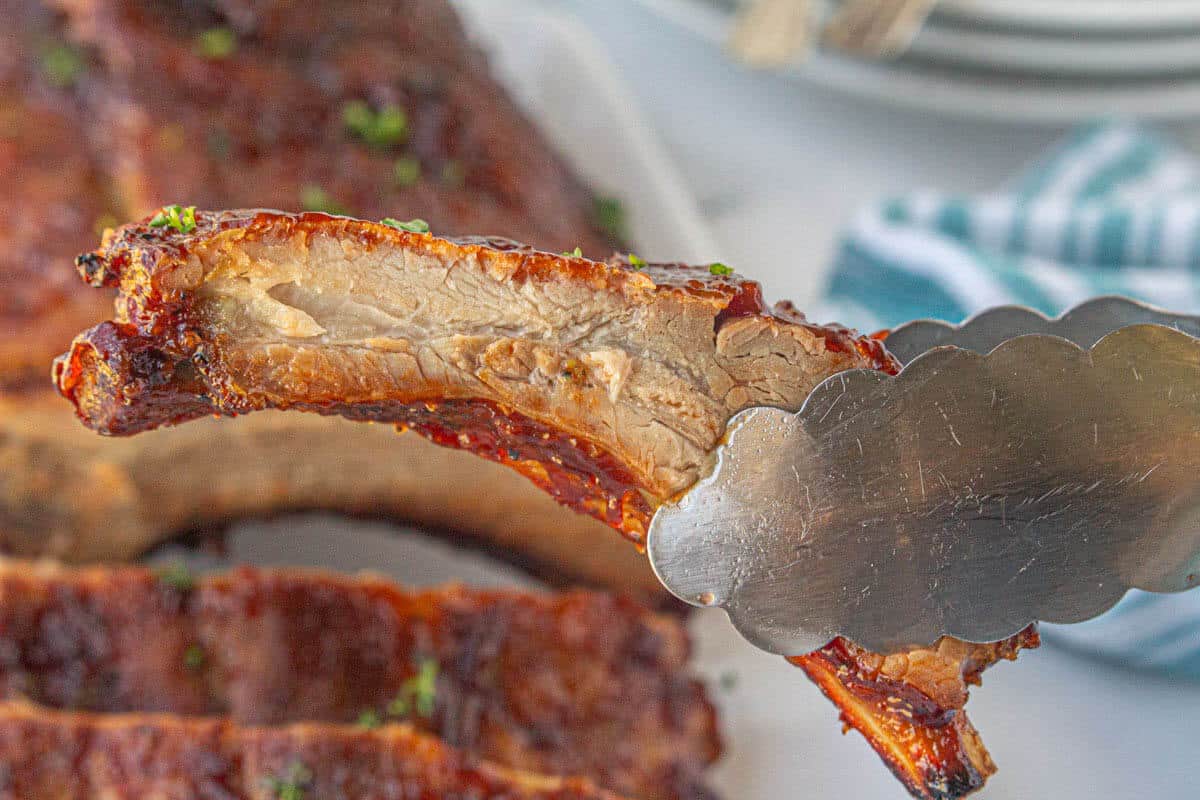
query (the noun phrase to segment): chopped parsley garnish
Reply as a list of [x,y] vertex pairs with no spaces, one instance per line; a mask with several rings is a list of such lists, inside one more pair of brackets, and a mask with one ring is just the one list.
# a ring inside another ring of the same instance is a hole
[[391,227],[398,230],[415,233],[430,233],[430,227],[426,221],[421,219],[413,219],[406,222],[389,217],[381,220],[381,224]]
[[403,157],[396,160],[393,165],[393,176],[396,184],[402,187],[406,187],[414,185],[421,178],[421,164],[417,159],[410,157]]
[[465,184],[466,176],[466,171],[462,163],[456,160],[449,160],[443,166],[441,172],[441,181],[444,186],[455,188],[460,188]]
[[732,671],[721,672],[718,680],[720,689],[726,692],[732,691],[737,686],[739,679],[738,673]]
[[387,713],[394,717],[408,717],[414,712],[419,716],[429,719],[433,714],[435,705],[437,688],[436,683],[439,670],[437,662],[431,659],[427,659],[421,663],[417,674],[404,681],[396,695],[387,705]]
[[611,197],[598,197],[594,199],[593,213],[594,223],[601,230],[617,241],[628,241],[627,218],[624,207],[620,201]]
[[285,778],[273,777],[264,778],[264,783],[276,800],[304,800],[305,794],[311,783],[313,778],[311,771],[302,763],[298,761],[292,763],[288,768]]
[[195,206],[183,207],[176,204],[163,207],[149,222],[150,227],[170,227],[184,234],[191,233],[196,227]]
[[67,88],[73,86],[85,70],[86,66],[83,58],[80,52],[71,46],[64,44],[57,44],[45,50],[41,55],[41,69],[47,80],[53,85],[60,88]]
[[223,60],[234,54],[237,48],[237,41],[236,34],[231,29],[224,27],[215,27],[204,30],[197,35],[195,43],[196,51],[203,57],[210,60]]
[[183,664],[186,669],[193,671],[200,669],[203,665],[205,660],[205,654],[203,648],[198,644],[192,644],[185,650],[183,658]]
[[379,713],[372,709],[368,709],[361,712],[357,720],[357,726],[370,730],[380,727],[382,723],[382,719]]
[[709,271],[712,275],[721,276],[726,276],[731,274],[735,271],[730,267],[720,262],[716,262],[709,265]]
[[639,270],[647,266],[647,262],[637,255],[633,253],[628,253],[628,263],[635,269]]
[[349,215],[348,209],[321,187],[315,184],[309,184],[302,187],[300,199],[302,208],[306,211],[313,212],[321,212],[336,215]]
[[561,255],[566,257],[583,258],[583,253],[581,247],[577,246],[571,251],[564,251]]
[[520,455],[519,451],[513,448],[507,448],[507,456],[509,460],[514,461],[520,460]]
[[157,568],[154,573],[156,579],[161,583],[181,592],[190,591],[195,585],[195,577],[184,563],[180,561],[176,561]]
[[351,133],[370,145],[381,148],[402,143],[408,137],[408,119],[404,110],[394,105],[388,105],[375,112],[365,101],[357,100],[348,102],[343,106],[342,115],[344,125]]

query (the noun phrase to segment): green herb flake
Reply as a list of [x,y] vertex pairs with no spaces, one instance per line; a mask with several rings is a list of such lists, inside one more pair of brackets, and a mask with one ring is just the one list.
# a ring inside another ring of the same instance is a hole
[[190,671],[195,671],[200,669],[203,665],[205,661],[205,654],[203,648],[198,644],[192,644],[185,650],[183,658],[183,664],[186,669]]
[[408,123],[407,116],[403,109],[393,106],[387,106],[375,115],[375,124],[367,137],[369,143],[381,147],[399,143],[407,138],[408,130]]
[[562,256],[566,257],[583,258],[583,253],[581,247],[577,246],[571,251],[566,251],[562,252]]
[[65,44],[57,44],[45,50],[41,55],[40,61],[42,71],[48,81],[53,85],[60,88],[68,88],[74,85],[85,71],[86,67],[82,54],[77,49]]
[[395,160],[393,164],[393,177],[396,184],[402,187],[408,187],[417,183],[421,176],[422,167],[420,161],[411,157],[403,157]]
[[303,209],[310,212],[320,212],[335,215],[349,215],[348,209],[317,184],[308,184],[301,188],[300,202]]
[[184,234],[191,233],[196,227],[195,206],[183,207],[176,204],[164,207],[148,222],[151,228],[170,227]]
[[373,709],[368,709],[361,712],[357,720],[357,725],[363,729],[372,730],[380,727],[382,723],[382,719],[379,713]]
[[373,121],[374,115],[368,104],[360,99],[344,103],[342,110],[343,123],[349,131],[360,136],[365,136]]
[[292,763],[288,768],[284,778],[270,777],[264,778],[264,784],[276,800],[304,800],[306,791],[310,787],[313,777],[311,771],[302,763],[298,761]]
[[179,560],[159,567],[153,572],[157,581],[180,592],[187,592],[194,588],[196,581],[195,577],[184,563]]
[[617,241],[628,241],[627,216],[623,204],[618,199],[611,197],[596,197],[593,204],[593,218],[595,225],[613,239]]
[[403,143],[408,138],[408,119],[404,110],[395,105],[388,105],[376,112],[363,100],[354,100],[344,104],[342,110],[343,122],[348,131],[368,144],[381,148]]
[[213,27],[205,30],[198,34],[195,41],[196,52],[204,58],[215,61],[227,59],[237,51],[237,41],[236,34],[231,29],[224,27]]
[[718,679],[718,685],[722,691],[729,692],[737,687],[739,680],[738,673],[731,671],[727,671],[721,673]]
[[639,270],[647,266],[647,262],[637,255],[633,253],[628,253],[628,262],[634,269]]
[[430,233],[430,227],[426,221],[421,219],[413,219],[406,222],[389,217],[381,220],[381,224],[400,230],[413,233]]
[[712,275],[719,276],[726,276],[731,274],[735,271],[731,267],[719,262],[715,262],[709,265],[709,271]]
[[433,716],[436,702],[437,680],[439,669],[437,662],[431,659],[426,659],[421,663],[417,673],[404,681],[397,693],[387,706],[387,712],[390,716],[404,718],[414,712],[425,719]]

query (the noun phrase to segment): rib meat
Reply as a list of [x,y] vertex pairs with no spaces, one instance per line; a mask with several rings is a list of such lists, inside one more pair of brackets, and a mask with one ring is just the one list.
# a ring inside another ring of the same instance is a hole
[[58,384],[91,428],[120,436],[213,414],[237,415],[256,410],[295,408],[401,425],[441,444],[460,447],[512,466],[562,501],[640,539],[656,504],[689,486],[708,462],[732,412],[756,404],[798,405],[816,382],[843,368],[892,365],[879,343],[767,312],[756,283],[689,266],[633,268],[543,253],[505,240],[450,240],[326,214],[237,211],[197,215],[198,228],[185,235],[164,227],[126,226],[109,237],[103,250],[79,257],[80,271],[96,286],[121,287],[116,319],[82,335],[56,367]]
[[78,712],[56,712],[13,703],[0,703],[0,796],[25,800],[134,800],[138,798],[200,798],[216,800],[273,800],[277,798],[341,798],[345,800],[438,800],[456,798],[487,800],[618,800],[585,780],[553,778],[511,770],[471,757],[401,724],[373,730],[313,723],[268,728],[244,727],[225,721],[152,714],[96,715]]
[[[578,590],[556,595],[450,588],[409,592],[380,579],[293,571],[242,570],[204,579],[157,574],[141,567],[65,569],[14,561],[0,566],[0,699],[24,699],[55,708],[100,712],[161,712],[229,717],[236,724],[273,725],[300,722],[352,723],[364,714],[408,722],[451,746],[510,768],[549,775],[579,775],[624,795],[652,800],[690,800],[708,796],[701,783],[703,771],[720,753],[714,713],[701,685],[686,674],[689,643],[679,620],[649,612],[632,601]],[[433,665],[428,708],[414,707],[404,688],[425,665]],[[396,697],[410,707],[388,710]]]
[[[91,428],[119,436],[213,414],[237,415],[262,409],[298,409],[396,425],[513,467],[565,504],[603,520],[639,543],[656,505],[689,487],[712,458],[729,415],[759,403],[795,409],[820,379],[848,367],[895,368],[880,343],[837,328],[813,326],[790,309],[767,310],[756,285],[717,268],[644,267],[557,256],[500,240],[453,240],[330,215],[236,211],[199,214],[193,232],[134,224],[108,235],[102,247],[77,261],[88,282],[120,289],[116,318],[81,335],[56,365],[56,383]],[[953,798],[979,787],[995,768],[963,714],[967,686],[987,664],[1037,642],[1032,630],[1000,646],[972,646],[949,640],[934,648],[883,657],[837,640],[824,650],[793,659],[819,684],[917,798]]]

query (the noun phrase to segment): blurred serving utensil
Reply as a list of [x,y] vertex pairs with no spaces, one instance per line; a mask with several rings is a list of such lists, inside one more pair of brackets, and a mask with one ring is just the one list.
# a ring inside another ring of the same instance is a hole
[[907,51],[922,28],[938,0],[849,0],[840,6],[827,23],[822,34],[822,41],[854,55],[876,58],[895,58]]
[[870,58],[894,58],[904,53],[912,43],[938,0],[846,0],[839,5],[821,31],[822,4],[809,0],[753,0],[739,12],[729,40],[729,48],[743,63],[760,68],[776,68],[802,60],[818,39],[853,55]]
[[816,37],[816,15],[813,0],[756,0],[743,8],[739,14],[729,40],[729,49],[742,61],[751,66],[763,68],[780,67],[802,58],[807,54]]

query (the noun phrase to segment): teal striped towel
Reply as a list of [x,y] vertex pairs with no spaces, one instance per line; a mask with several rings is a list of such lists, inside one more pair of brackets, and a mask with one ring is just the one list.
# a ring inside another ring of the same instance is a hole
[[[891,327],[908,320],[929,317],[957,322],[989,306],[1017,303],[1055,315],[1094,295],[1123,294],[1179,311],[1200,313],[1200,157],[1134,124],[1107,122],[1082,127],[1001,191],[968,197],[929,191],[890,200],[859,213],[841,243],[821,315],[868,331]],[[1134,591],[1102,618],[1074,626],[1042,626],[1046,640],[1127,665],[1200,678],[1200,592],[1157,596]]]

